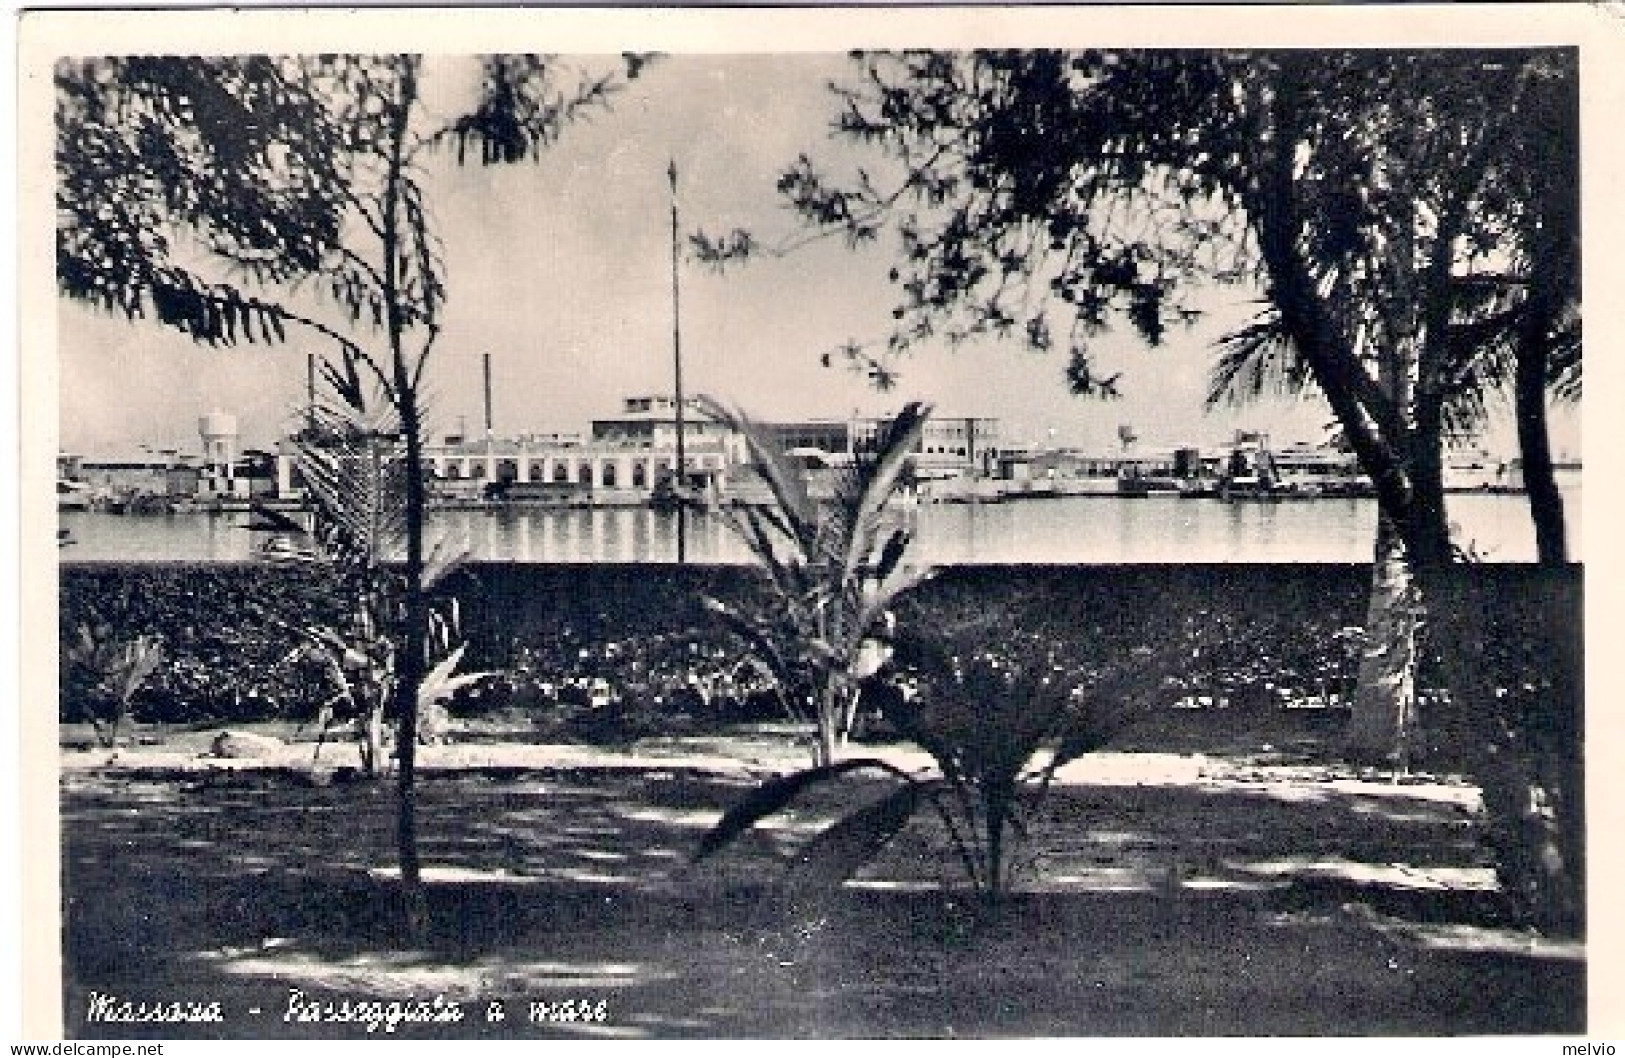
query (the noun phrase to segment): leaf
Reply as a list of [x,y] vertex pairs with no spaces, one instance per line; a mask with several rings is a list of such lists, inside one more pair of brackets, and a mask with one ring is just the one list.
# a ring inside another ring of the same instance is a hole
[[874,575],[877,580],[884,581],[897,567],[906,551],[910,536],[906,529],[897,528],[888,538],[874,569]]
[[142,636],[126,644],[121,653],[120,663],[121,667],[116,691],[121,704],[127,705],[138,689],[157,668],[163,656],[162,646],[157,640]]
[[849,573],[858,570],[867,558],[871,543],[877,531],[880,516],[891,499],[909,457],[921,436],[932,408],[919,402],[910,402],[892,421],[878,440],[879,448],[873,463],[861,463],[861,488],[852,517],[851,533],[843,565]]
[[874,858],[907,824],[919,805],[922,787],[921,783],[909,781],[881,800],[847,816],[819,834],[801,850],[781,881],[781,893],[792,898],[836,888]]
[[792,539],[810,556],[812,552],[812,543],[819,521],[817,507],[811,499],[801,470],[784,457],[776,445],[756,424],[743,414],[728,408],[707,394],[697,398],[702,411],[713,419],[744,437],[757,469],[761,473],[773,496],[780,513],[793,531]]
[[445,536],[437,539],[424,565],[421,580],[422,591],[430,592],[448,577],[466,565],[473,552],[465,539],[455,544],[450,544]]
[[452,674],[461,660],[466,650],[466,644],[462,644],[430,669],[424,676],[418,688],[418,699],[420,707],[431,705],[442,697],[452,678]]
[[764,783],[738,804],[734,805],[703,838],[693,857],[693,862],[698,862],[720,850],[752,827],[760,820],[784,808],[801,792],[811,786],[863,768],[874,768],[907,778],[905,774],[882,760],[871,758],[851,758],[772,779]]
[[353,353],[345,348],[342,352],[343,373],[329,361],[324,359],[320,365],[326,381],[347,407],[359,415],[366,412],[365,392],[359,373],[358,363]]
[[710,597],[703,597],[702,604],[705,608],[720,617],[729,628],[744,639],[761,657],[772,673],[787,690],[794,684],[794,674],[789,664],[768,632],[744,616],[718,600]]
[[901,595],[925,582],[936,574],[935,566],[909,566],[894,571],[888,579],[865,592],[855,627],[865,633],[890,610],[893,604]]
[[283,533],[302,535],[306,532],[304,525],[287,515],[254,502],[251,506],[251,512],[257,520],[248,526],[249,531]]

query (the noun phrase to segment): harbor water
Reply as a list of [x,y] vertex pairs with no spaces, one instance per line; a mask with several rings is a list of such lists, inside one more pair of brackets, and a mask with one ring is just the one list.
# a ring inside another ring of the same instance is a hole
[[[1376,503],[1369,499],[1320,499],[1277,502],[1110,496],[1035,499],[978,504],[923,504],[907,510],[916,530],[918,557],[937,564],[1111,564],[1217,562],[1250,563],[1369,562],[1376,523]],[[480,560],[548,563],[629,562],[671,563],[677,560],[678,515],[642,507],[439,511],[430,514],[429,538],[463,539]],[[152,561],[243,561],[254,557],[264,538],[247,530],[247,513],[180,513],[164,515],[118,515],[95,511],[61,511],[58,523],[73,542],[59,552],[65,560]],[[1534,533],[1525,496],[1465,493],[1447,497],[1457,543],[1488,562],[1527,562],[1535,558]],[[749,563],[750,555],[715,514],[689,514],[686,529],[686,558],[695,564]],[[1564,485],[1570,558],[1581,560],[1579,481]]]

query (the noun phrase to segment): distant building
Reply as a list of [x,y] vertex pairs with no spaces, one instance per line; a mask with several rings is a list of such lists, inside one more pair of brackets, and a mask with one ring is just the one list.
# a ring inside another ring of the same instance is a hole
[[[640,502],[651,498],[659,487],[675,475],[677,467],[676,403],[668,397],[634,397],[626,400],[619,416],[593,420],[590,437],[564,434],[531,434],[513,438],[470,439],[453,437],[425,449],[425,460],[431,471],[431,486],[439,498],[471,500],[493,498],[542,501],[594,498],[602,500]],[[695,402],[686,402],[683,429],[686,477],[691,488],[720,491],[726,487],[729,470],[741,463],[742,441],[703,415]]]
[[830,456],[850,454],[852,450],[852,424],[849,420],[817,419],[797,422],[764,422],[759,425],[782,452],[807,451],[818,451]]
[[197,496],[204,469],[196,457],[182,454],[175,450],[156,450],[143,447],[135,450],[58,458],[60,466],[65,462],[71,472],[70,477],[87,485],[94,496],[105,498],[149,497],[177,498]]
[[[991,476],[996,472],[1002,444],[1000,421],[996,418],[933,415],[927,421],[914,451],[915,470],[920,477]],[[881,431],[893,421],[890,417],[852,419],[852,444],[855,450],[869,449],[876,445]]]
[[[597,442],[617,442],[653,448],[675,448],[677,437],[676,400],[666,396],[638,396],[624,399],[621,415],[593,420],[591,424],[591,438]],[[711,420],[702,410],[697,400],[691,398],[684,401],[683,435],[686,449],[691,442],[738,442],[731,430]]]
[[[618,414],[591,420],[589,434],[531,433],[513,437],[469,437],[460,431],[424,447],[424,459],[430,495],[441,501],[642,502],[657,496],[672,480],[677,470],[677,406],[670,396],[650,395],[625,398]],[[697,400],[684,402],[683,435],[687,487],[713,495],[751,496],[760,490],[744,438],[706,415]],[[914,454],[915,464],[934,476],[992,473],[998,453],[998,421],[985,418],[929,420]],[[808,460],[808,466],[829,468],[841,464],[863,445],[872,445],[886,419],[851,418],[764,422],[761,427],[782,450]],[[296,482],[279,463],[279,494],[286,495]]]

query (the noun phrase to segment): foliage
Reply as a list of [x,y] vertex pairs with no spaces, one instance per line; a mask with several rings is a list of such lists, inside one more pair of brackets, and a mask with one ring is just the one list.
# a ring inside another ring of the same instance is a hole
[[76,638],[65,652],[65,659],[71,678],[69,696],[80,702],[85,718],[91,723],[99,743],[106,749],[117,749],[121,730],[129,715],[131,702],[136,693],[157,669],[163,657],[161,641],[144,634],[126,638],[107,627],[80,624]]
[[[378,775],[384,770],[385,720],[398,704],[400,629],[405,625],[408,585],[402,570],[388,563],[399,551],[406,533],[407,499],[400,443],[387,415],[370,417],[359,392],[337,385],[340,405],[312,410],[308,429],[294,442],[296,467],[312,504],[313,533],[327,562],[325,570],[353,608],[343,621],[332,625],[304,621],[293,629],[303,642],[284,661],[291,664],[307,659],[316,660],[331,694],[317,710],[321,731],[317,756],[333,723],[354,724],[365,774]],[[419,741],[432,741],[445,729],[444,701],[459,689],[484,677],[483,673],[454,675],[467,644],[452,645],[460,637],[458,600],[443,594],[446,579],[463,567],[469,551],[440,540],[424,563],[418,591],[428,600],[429,640],[424,646],[430,659],[440,655],[417,684],[415,734]],[[257,508],[260,526],[291,534],[303,534],[300,522],[273,510]]]
[[[923,343],[990,337],[1068,352],[1067,379],[1075,392],[1112,395],[1121,383],[1091,361],[1091,341],[1117,317],[1154,345],[1201,313],[1196,291],[1216,282],[1261,287],[1269,308],[1228,343],[1227,381],[1258,381],[1235,353],[1277,354],[1288,345],[1338,417],[1389,513],[1421,560],[1448,557],[1438,457],[1446,423],[1467,423],[1484,388],[1506,377],[1501,354],[1526,322],[1554,355],[1542,378],[1577,376],[1575,257],[1553,249],[1533,271],[1527,264],[1541,232],[1570,247],[1579,232],[1572,203],[1577,87],[1574,54],[1558,51],[1020,51],[859,53],[856,77],[834,87],[836,135],[874,148],[884,164],[833,174],[803,155],[784,171],[779,190],[812,230],[859,243],[897,235],[897,326],[883,349],[848,351],[887,378],[886,362]],[[762,239],[736,234],[695,238],[698,255],[715,263],[775,250]],[[1414,393],[1390,394],[1378,376],[1383,362],[1412,364]],[[1549,278],[1543,298],[1525,280]],[[1540,160],[1556,152],[1557,172]]]
[[744,436],[754,466],[771,492],[772,506],[736,505],[722,509],[729,528],[749,547],[763,575],[768,597],[759,615],[748,615],[714,598],[706,605],[746,640],[779,682],[788,710],[799,720],[810,712],[816,731],[815,764],[830,764],[855,724],[859,681],[878,665],[876,634],[888,622],[894,601],[931,574],[929,568],[904,564],[911,536],[908,526],[892,524],[888,516],[931,409],[911,402],[837,473],[830,501],[815,500],[806,471],[784,455],[766,433],[744,415],[707,399],[703,406],[712,417]]
[[[1268,311],[1229,341],[1223,386],[1279,378],[1285,348],[1303,362],[1283,373],[1288,380],[1313,380],[1376,489],[1384,522],[1413,573],[1434,636],[1460,639],[1457,615],[1428,603],[1453,556],[1444,502],[1443,449],[1450,428],[1477,416],[1479,395],[1515,362],[1520,442],[1530,466],[1530,495],[1543,561],[1562,562],[1563,517],[1547,446],[1543,398],[1552,378],[1577,377],[1578,57],[1570,49],[1494,51],[928,51],[858,55],[859,76],[837,88],[837,134],[878,148],[890,171],[829,176],[804,156],[784,171],[779,190],[812,229],[861,243],[894,228],[899,247],[897,327],[882,356],[940,339],[1011,338],[1041,350],[1054,346],[1057,320],[1066,329],[1067,379],[1076,393],[1112,393],[1118,380],[1100,377],[1090,357],[1091,339],[1118,316],[1155,346],[1172,326],[1195,319],[1194,290],[1216,282],[1251,282],[1267,295]],[[758,251],[759,239],[701,240],[702,255],[716,262]],[[1494,733],[1485,732],[1485,781],[1500,783]],[[1452,689],[1471,694],[1472,672],[1455,664]],[[1508,806],[1526,801],[1523,779],[1509,779]],[[1398,642],[1372,652],[1401,656]]]
[[[434,128],[422,97],[423,56],[329,54],[286,57],[109,57],[60,63],[57,69],[58,287],[62,294],[135,319],[148,317],[207,345],[286,340],[290,324],[320,338],[330,350],[323,372],[346,406],[363,411],[364,383],[382,391],[400,437],[405,519],[404,589],[399,620],[376,631],[395,637],[400,803],[398,826],[402,877],[414,930],[423,926],[414,801],[417,701],[432,632],[424,582],[423,379],[449,290],[425,192],[425,157],[441,143],[478,144],[484,164],[518,160],[553,142],[564,127],[640,71],[647,58],[627,55],[621,72],[584,80],[575,92],[553,88],[569,67],[547,56],[483,57],[473,110]],[[313,293],[330,297],[336,325],[304,310]]]
[[1126,688],[1109,680],[1087,689],[1054,662],[1020,665],[982,649],[959,655],[940,645],[924,650],[914,643],[907,661],[915,693],[897,699],[885,718],[934,758],[937,776],[915,776],[879,759],[857,758],[818,766],[768,781],[733,808],[705,835],[694,856],[697,861],[716,854],[767,816],[786,809],[805,790],[861,769],[881,770],[900,782],[891,792],[836,821],[801,850],[783,880],[788,894],[797,901],[816,900],[819,891],[837,887],[882,851],[922,806],[933,808],[972,887],[989,902],[999,902],[1010,890],[1014,862],[1010,853],[1016,838],[1026,836],[1058,770],[1086,753],[1105,746],[1127,712],[1116,699]]
[[[1012,864],[1009,852],[1012,836],[1025,835],[1057,771],[1086,752],[1104,747],[1111,733],[1100,709],[1090,709],[1083,688],[1073,685],[1059,668],[1015,667],[983,654],[959,663],[951,659],[949,671],[921,679],[919,694],[895,712],[895,721],[906,736],[930,753],[943,777],[948,793],[943,815],[950,837],[973,885],[994,901],[1010,888]],[[1046,748],[1048,759],[1039,765],[1035,758]]]

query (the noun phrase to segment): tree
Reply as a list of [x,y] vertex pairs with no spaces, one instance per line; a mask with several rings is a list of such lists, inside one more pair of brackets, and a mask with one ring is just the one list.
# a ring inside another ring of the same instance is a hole
[[899,597],[931,575],[931,567],[905,563],[912,535],[908,526],[894,524],[888,517],[931,408],[911,403],[877,432],[872,444],[858,444],[852,462],[837,471],[830,500],[816,498],[804,469],[785,455],[765,431],[747,416],[706,398],[702,410],[744,438],[754,465],[769,487],[771,506],[729,506],[721,509],[727,525],[751,551],[766,579],[767,613],[749,616],[713,598],[707,606],[745,639],[769,667],[796,718],[810,713],[815,727],[814,767],[829,766],[849,738],[856,719],[861,683],[879,665],[877,635]]
[[77,639],[66,648],[63,658],[66,692],[76,697],[81,714],[89,721],[99,744],[117,755],[122,729],[129,716],[133,698],[161,664],[164,654],[161,641],[147,634],[119,639],[106,627],[80,624],[77,630]]
[[617,87],[640,72],[646,59],[632,55],[607,72],[587,75],[547,55],[486,56],[473,61],[480,81],[470,108],[443,124],[433,123],[423,103],[424,59],[419,55],[116,57],[64,61],[57,67],[57,276],[62,295],[132,319],[150,320],[210,346],[283,341],[300,332],[331,348],[323,372],[346,403],[359,407],[364,385],[376,385],[384,395],[400,439],[405,495],[404,609],[394,635],[397,670],[394,685],[399,773],[398,845],[407,923],[415,931],[425,924],[415,819],[416,700],[428,663],[429,613],[424,590],[424,380],[448,290],[425,190],[426,160],[436,148],[453,147],[461,164],[473,148],[483,165],[534,159],[587,109],[604,106]]
[[[1419,562],[1450,558],[1435,438],[1442,436],[1442,404],[1461,365],[1449,312],[1456,298],[1428,296],[1473,281],[1465,267],[1506,248],[1473,213],[1502,170],[1521,171],[1516,136],[1541,124],[1546,108],[1522,102],[1550,82],[1572,89],[1572,58],[1544,53],[1021,52],[867,54],[856,85],[839,89],[838,134],[882,147],[897,169],[890,184],[864,170],[842,185],[803,157],[782,176],[779,188],[810,224],[857,241],[873,240],[894,220],[900,240],[898,327],[879,359],[935,338],[957,343],[982,335],[1016,337],[1042,350],[1057,345],[1057,323],[1066,328],[1069,382],[1076,392],[1112,394],[1120,380],[1099,375],[1090,363],[1089,340],[1120,314],[1152,345],[1197,315],[1190,292],[1208,283],[1257,282],[1267,293],[1270,326],[1298,348]],[[1415,398],[1396,403],[1373,373],[1386,356],[1393,359]],[[699,245],[713,260],[752,243],[736,236]]]
[[[1576,88],[1575,55],[1558,51],[1430,52],[1001,51],[860,54],[854,83],[837,87],[836,135],[878,147],[888,171],[831,178],[804,156],[784,173],[779,188],[808,224],[855,242],[871,242],[893,226],[899,239],[897,328],[884,349],[857,353],[880,363],[926,341],[1010,336],[1042,350],[1065,342],[1068,382],[1077,393],[1111,395],[1120,380],[1097,374],[1088,341],[1120,316],[1153,346],[1196,314],[1191,293],[1210,283],[1256,283],[1269,307],[1256,332],[1287,344],[1330,406],[1377,492],[1387,548],[1414,578],[1418,605],[1450,591],[1443,579],[1452,555],[1443,497],[1443,445],[1448,401],[1482,365],[1488,338],[1462,342],[1463,327],[1511,327],[1473,288],[1515,289],[1504,268],[1520,251],[1518,232],[1544,232],[1555,241],[1573,215],[1544,208],[1537,222],[1517,204],[1539,200],[1530,173],[1540,149],[1573,157],[1575,141],[1548,142],[1552,108],[1571,108]],[[1530,349],[1553,342],[1561,297],[1528,298],[1519,318]],[[1446,604],[1428,610],[1433,641],[1448,664],[1466,635],[1459,614]],[[738,233],[696,240],[701,255],[720,261],[761,246]],[[1455,665],[1451,688],[1483,709],[1491,707],[1469,666]],[[1517,815],[1515,790],[1528,776],[1503,775],[1496,764],[1502,807]],[[1385,751],[1396,751],[1405,726],[1393,716]]]
[[[365,775],[383,774],[385,717],[398,694],[397,636],[407,592],[401,575],[389,563],[405,543],[406,491],[398,431],[393,429],[386,404],[381,416],[365,407],[311,408],[309,425],[292,442],[296,466],[310,506],[315,540],[339,593],[351,606],[343,622],[303,622],[290,628],[302,642],[289,661],[315,657],[333,692],[320,712],[318,755],[332,721],[355,722]],[[425,562],[419,585],[428,599],[427,657],[435,662],[417,690],[417,740],[428,743],[441,726],[442,697],[487,675],[482,673],[452,675],[463,653],[457,599],[441,593],[441,586],[468,560],[467,546],[437,539]],[[303,535],[306,529],[293,517],[262,507],[255,510],[262,527],[292,535]]]

